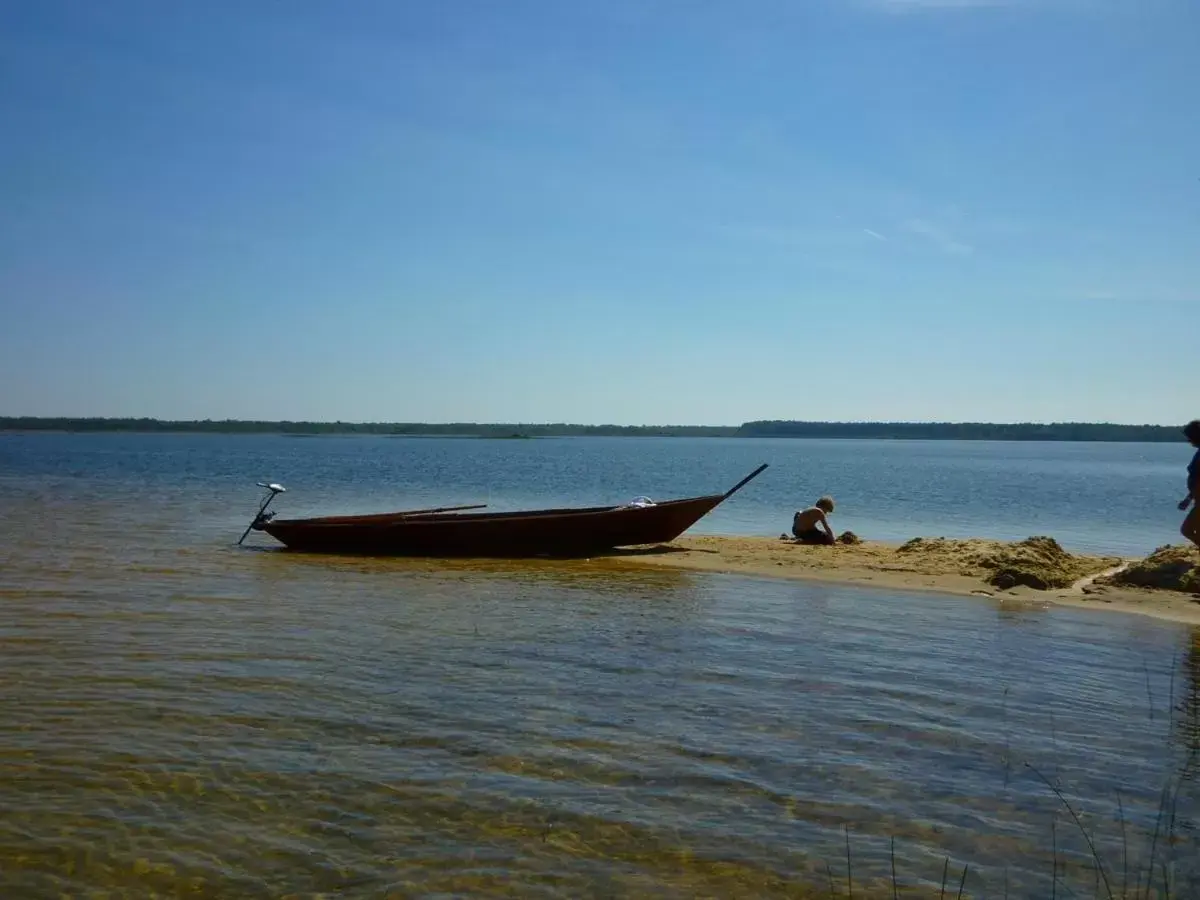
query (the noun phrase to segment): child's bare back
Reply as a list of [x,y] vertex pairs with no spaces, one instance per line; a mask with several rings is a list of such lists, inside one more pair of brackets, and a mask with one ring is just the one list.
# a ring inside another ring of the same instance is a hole
[[827,518],[834,511],[834,502],[831,497],[823,496],[817,500],[813,506],[794,513],[792,532],[797,543],[814,544],[834,544],[836,539]]

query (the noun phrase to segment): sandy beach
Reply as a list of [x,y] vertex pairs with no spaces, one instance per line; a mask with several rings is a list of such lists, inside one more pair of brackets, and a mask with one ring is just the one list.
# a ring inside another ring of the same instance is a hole
[[[831,546],[800,545],[778,538],[731,536],[685,536],[668,545],[631,550],[613,557],[614,564],[655,566],[766,577],[805,580],[897,590],[913,590],[989,598],[1002,603],[1039,603],[1134,613],[1177,622],[1200,625],[1200,592],[1137,587],[1108,581],[1119,581],[1130,568],[1145,564],[1143,560],[1069,554],[1047,537],[1018,542],[922,538],[900,544],[869,541]],[[1177,557],[1192,552],[1175,547]]]

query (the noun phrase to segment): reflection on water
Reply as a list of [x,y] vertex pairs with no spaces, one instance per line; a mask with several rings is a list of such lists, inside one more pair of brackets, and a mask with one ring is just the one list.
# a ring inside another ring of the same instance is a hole
[[1183,684],[1182,697],[1175,709],[1179,730],[1179,741],[1187,749],[1188,759],[1188,774],[1194,776],[1200,769],[1200,629],[1193,629],[1188,640],[1182,666]]
[[937,896],[948,857],[951,897],[965,866],[971,896],[1093,896],[1095,878],[1088,842],[1038,772],[1060,787],[1097,847],[1115,887],[1165,863],[1176,897],[1197,889],[1197,779],[1180,781],[1169,821],[1160,816],[1160,790],[1197,754],[1198,635],[1150,620],[934,597],[576,562],[453,562],[339,559],[230,547],[240,530],[210,528],[213,497],[196,486],[147,508],[127,493],[87,482],[71,491],[0,489],[0,809],[0,896],[73,896],[346,896],[825,896],[845,885],[848,840],[857,898],[872,884],[889,897],[892,841],[900,883]]

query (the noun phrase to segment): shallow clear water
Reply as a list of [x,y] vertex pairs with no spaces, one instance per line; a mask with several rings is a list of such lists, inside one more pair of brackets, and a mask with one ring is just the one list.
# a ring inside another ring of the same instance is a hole
[[[950,895],[1049,897],[1055,871],[1061,894],[1093,895],[1090,852],[1074,819],[1036,772],[1059,785],[1093,837],[1115,894],[1153,859],[1168,863],[1175,897],[1197,891],[1200,803],[1190,763],[1200,748],[1200,634],[1137,617],[674,571],[642,570],[615,561],[517,563],[334,559],[231,546],[253,506],[256,478],[283,480],[288,513],[384,509],[431,501],[578,502],[701,493],[728,487],[762,458],[776,465],[708,523],[716,531],[779,531],[777,495],[802,460],[825,454],[822,472],[862,471],[862,452],[849,442],[391,440],[97,436],[0,437],[0,896],[828,896],[830,874],[842,885],[848,836],[857,898],[874,883],[890,897],[891,840],[900,885],[937,891],[950,858]],[[1099,462],[1066,456],[1029,461],[1013,502],[1059,471],[1093,471],[1092,491],[1122,509],[1173,487],[1174,468],[1138,459],[1165,451],[1103,446]],[[1016,476],[1008,448],[993,470],[975,448],[893,456],[873,483],[915,485],[936,454],[959,454],[952,482],[995,497]],[[1121,534],[1080,516],[1076,541],[1111,547]],[[977,509],[941,485],[921,509]],[[1173,824],[1158,817],[1164,784],[1179,785]],[[838,492],[848,527],[860,528],[850,480]],[[964,533],[978,533],[987,513],[963,512]]]

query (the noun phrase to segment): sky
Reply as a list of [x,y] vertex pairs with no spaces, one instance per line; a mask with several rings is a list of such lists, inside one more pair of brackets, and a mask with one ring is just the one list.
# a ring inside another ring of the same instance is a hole
[[366,421],[735,424],[752,419],[1180,423],[1200,415],[1200,4],[1192,0],[382,0],[215,0],[169,3],[158,0],[0,0],[0,415],[128,416]]

